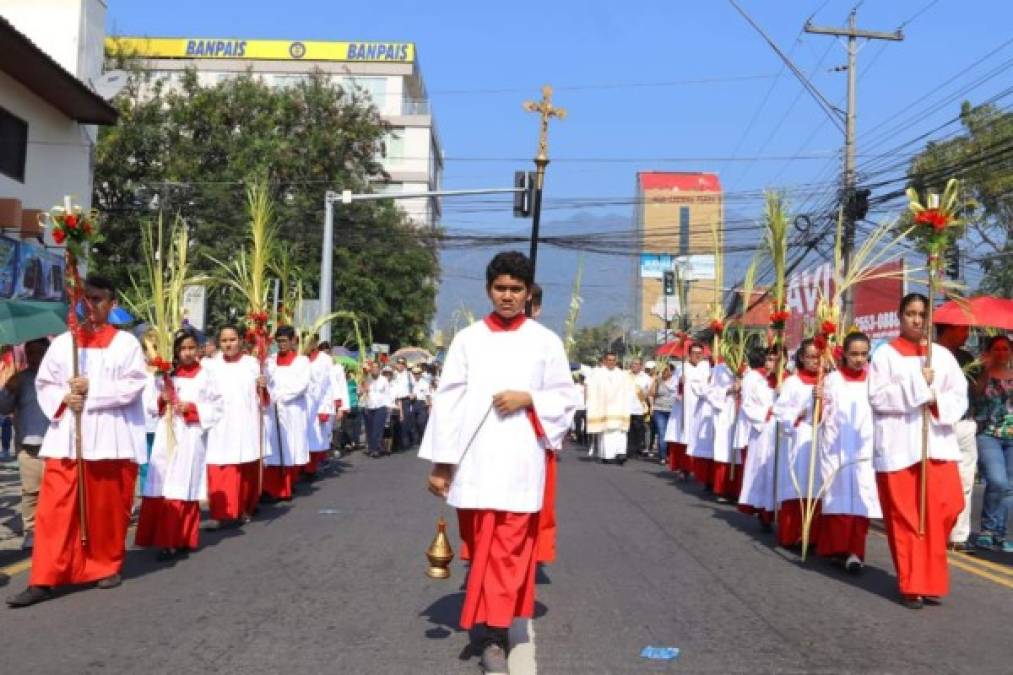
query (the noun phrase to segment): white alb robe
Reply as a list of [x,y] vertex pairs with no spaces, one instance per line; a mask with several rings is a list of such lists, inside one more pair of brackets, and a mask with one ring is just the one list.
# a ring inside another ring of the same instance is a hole
[[[79,348],[79,373],[90,381],[82,415],[82,446],[84,460],[127,459],[141,464],[147,461],[147,452],[142,394],[148,379],[141,348],[136,338],[124,331],[117,331],[107,347]],[[50,345],[40,365],[36,378],[37,399],[42,412],[51,420],[39,452],[40,457],[70,459],[75,457],[74,432],[74,414],[63,406],[63,399],[69,391],[68,382],[72,375],[72,340],[69,332],[57,336]]]
[[307,427],[311,420],[316,424],[315,412],[311,411],[308,392],[310,388],[311,374],[309,359],[298,354],[288,366],[279,366],[275,354],[269,357],[267,363],[268,386],[271,399],[266,418],[266,438],[271,448],[271,454],[264,459],[266,465],[291,467],[307,464],[309,460],[309,450],[307,442]]
[[[260,433],[267,428],[266,419],[270,407],[262,410],[257,392],[256,381],[260,374],[259,362],[251,355],[241,355],[236,361],[228,361],[220,354],[212,359],[206,359],[201,362],[202,368],[207,368],[221,394],[223,403],[223,413],[219,421],[208,431],[206,463],[212,465],[232,465],[256,461],[260,458],[261,446]],[[263,448],[265,457],[271,454],[271,445],[265,441]]]
[[[318,351],[313,359],[308,359],[310,363],[310,384],[307,395],[309,401],[310,419],[307,429],[307,442],[309,451],[322,451],[330,449],[333,427],[334,403],[332,381],[332,362],[330,356]],[[319,415],[328,415],[328,420],[322,424],[319,420]]]
[[[430,417],[419,451],[419,457],[435,463],[454,464],[456,468],[448,493],[448,503],[456,508],[493,510],[517,513],[535,513],[542,508],[547,448],[560,447],[571,423],[576,401],[567,359],[561,340],[547,328],[532,320],[524,320],[515,330],[494,330],[484,321],[476,322],[458,333],[449,348],[438,388],[433,395]],[[546,436],[540,440],[527,411],[522,410],[506,416],[500,416],[492,406],[493,395],[505,390],[527,391],[533,400],[532,410]]]
[[[781,391],[773,408],[782,435],[781,441],[777,480],[778,492],[778,502],[806,498],[808,489],[809,468],[811,459],[813,429],[812,425],[813,393],[814,385],[804,383],[796,374],[784,379]],[[821,476],[817,465],[814,476],[812,496],[816,498],[821,487]]]
[[868,394],[868,384],[865,378],[858,380],[847,379],[838,370],[826,376],[824,391],[824,406],[823,445],[819,456],[822,479],[825,490],[822,500],[822,514],[845,514],[876,518],[882,517],[873,463],[873,416]]
[[760,371],[750,370],[743,376],[741,410],[745,423],[740,423],[748,430],[747,455],[743,471],[743,480],[739,503],[768,511],[774,511],[774,481],[775,473],[774,450],[774,437],[776,423],[772,416],[775,394],[766,377]]
[[747,369],[740,380],[740,390],[736,407],[736,417],[733,427],[733,432],[731,438],[732,447],[736,452],[737,462],[741,462],[741,455],[739,451],[747,447],[750,435],[749,422],[744,413],[742,407],[742,383],[749,372],[753,372],[753,369]]
[[692,457],[704,459],[713,459],[713,438],[707,434],[705,427],[709,423],[708,419],[712,412],[711,408],[706,398],[710,384],[711,367],[708,361],[702,361],[695,366],[687,362],[686,367],[686,376],[684,390],[685,401],[689,414],[687,439],[687,454]]
[[[159,497],[176,500],[191,501],[207,499],[207,476],[205,460],[207,431],[220,420],[223,409],[222,398],[214,378],[202,365],[192,377],[173,376],[172,381],[180,404],[191,403],[195,405],[199,419],[197,424],[186,423],[180,413],[174,414],[171,419],[175,438],[174,446],[169,447],[167,432],[168,416],[162,415],[157,426],[145,480],[141,494],[145,497]],[[159,394],[164,393],[164,384],[160,376],[155,382]],[[149,414],[158,414],[157,399],[155,409],[149,409]]]
[[347,374],[342,364],[335,361],[332,363],[331,372],[331,392],[335,410],[346,413],[350,411],[350,397],[348,386]]
[[938,417],[932,415],[929,432],[929,458],[938,460],[959,461],[961,457],[954,428],[968,407],[967,381],[956,360],[946,348],[932,343],[932,365],[935,379],[930,387],[922,376],[923,358],[916,355],[904,356],[891,344],[880,347],[874,354],[869,373],[869,397],[874,413],[874,467],[877,472],[894,472],[921,462],[923,405],[935,398]]
[[634,380],[627,371],[618,368],[610,369],[603,367],[595,370],[588,384],[587,399],[588,432],[592,437],[588,454],[610,461],[627,454],[629,422],[636,393]]
[[685,443],[684,426],[685,409],[683,397],[679,390],[679,381],[683,373],[682,360],[670,362],[673,374],[672,385],[675,390],[672,407],[666,428],[664,439],[666,443]]
[[[735,395],[729,391],[736,379],[731,369],[723,362],[717,365],[707,386],[700,407],[704,416],[701,422],[698,437],[700,447],[711,447],[713,461],[729,464],[733,462],[733,453],[732,434],[738,412]],[[734,463],[741,463],[741,458],[735,452]]]

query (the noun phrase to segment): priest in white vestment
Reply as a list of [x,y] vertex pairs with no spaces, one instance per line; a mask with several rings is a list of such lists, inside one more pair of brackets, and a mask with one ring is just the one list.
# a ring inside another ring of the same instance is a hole
[[627,447],[627,437],[630,427],[631,405],[636,395],[633,381],[629,374],[618,367],[618,359],[615,353],[610,352],[605,355],[602,366],[593,373],[587,384],[587,431],[591,438],[591,451],[604,463],[613,463],[622,464],[626,461]]

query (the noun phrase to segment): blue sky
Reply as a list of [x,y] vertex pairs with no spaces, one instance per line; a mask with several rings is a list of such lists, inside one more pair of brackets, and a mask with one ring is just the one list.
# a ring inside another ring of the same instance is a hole
[[[630,229],[635,173],[640,170],[718,171],[727,194],[726,219],[739,227],[727,237],[731,245],[746,248],[760,238],[742,225],[760,214],[761,200],[754,191],[769,187],[796,187],[794,206],[801,211],[816,211],[833,195],[842,136],[752,27],[726,1],[686,2],[647,0],[632,4],[588,1],[428,2],[391,1],[364,3],[291,0],[283,4],[258,0],[145,2],[109,0],[109,33],[172,36],[414,41],[430,94],[446,158],[445,188],[508,187],[514,170],[529,167],[537,136],[536,118],[520,109],[523,99],[537,97],[544,82],[557,86],[556,103],[569,109],[568,119],[553,125],[543,230],[548,235]],[[862,0],[858,15],[859,27],[890,31],[907,21],[904,43],[864,43],[859,54],[858,119],[858,165],[871,171],[903,158],[921,142],[889,158],[877,156],[956,117],[961,99],[978,103],[1007,89],[1011,80],[1013,4],[1005,0],[979,0],[972,5],[956,0]],[[742,5],[831,102],[844,106],[845,74],[831,70],[846,61],[844,47],[834,39],[800,32],[807,18],[820,25],[843,25],[856,0],[739,0]],[[634,258],[627,255],[587,254],[582,325],[628,311]],[[458,306],[485,311],[481,276],[492,249],[448,250],[443,257],[444,278],[439,301],[439,319],[445,323]],[[444,203],[444,225],[449,232],[524,233],[529,222],[512,219],[506,201],[486,198]],[[567,310],[577,253],[545,247],[539,251],[539,278],[547,289],[545,321],[558,329]],[[730,276],[741,266],[745,253],[730,260]],[[928,138],[950,135],[959,129],[950,124]]]

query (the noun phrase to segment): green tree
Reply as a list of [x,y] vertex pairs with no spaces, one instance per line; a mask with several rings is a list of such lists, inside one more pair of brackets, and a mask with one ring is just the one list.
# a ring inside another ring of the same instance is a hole
[[[228,261],[244,244],[247,231],[243,181],[254,175],[267,175],[276,204],[281,239],[298,274],[306,283],[306,297],[317,297],[325,189],[364,191],[383,174],[379,159],[388,128],[374,107],[358,91],[346,92],[318,71],[293,87],[275,90],[248,72],[204,87],[193,70],[184,72],[176,87],[139,69],[139,62],[130,62],[130,82],[115,102],[120,112],[119,124],[101,130],[96,153],[94,204],[104,212],[106,239],[94,266],[124,286],[139,272],[140,223],[164,210],[181,214],[189,226],[195,272],[214,272],[207,254]],[[334,309],[352,311],[370,327],[375,340],[396,345],[423,341],[434,310],[438,269],[434,233],[417,230],[392,203],[361,202],[335,208]],[[228,319],[242,319],[243,302],[221,287],[209,292],[209,319],[212,325]],[[334,335],[353,340],[348,322],[336,322]]]
[[923,151],[913,158],[908,171],[909,183],[922,193],[928,188],[942,193],[947,179],[958,178],[962,181],[963,198],[974,207],[967,213],[967,242],[963,247],[968,262],[980,264],[984,273],[979,291],[1010,297],[1013,293],[1013,195],[1013,114],[989,104],[975,107],[964,101],[960,115],[964,133],[947,141],[929,143]]
[[572,358],[577,362],[590,365],[596,364],[609,348],[610,344],[624,333],[618,317],[611,317],[603,323],[595,326],[588,326],[577,328],[574,333],[574,340],[572,354]]

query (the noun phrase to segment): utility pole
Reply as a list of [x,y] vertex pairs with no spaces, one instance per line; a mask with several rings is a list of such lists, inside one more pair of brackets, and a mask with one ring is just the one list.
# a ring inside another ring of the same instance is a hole
[[[545,172],[549,160],[547,152],[549,120],[554,117],[560,120],[564,119],[566,115],[566,109],[553,106],[552,102],[553,88],[549,85],[545,85],[542,89],[542,98],[540,102],[528,101],[524,102],[523,106],[526,111],[538,113],[540,117],[540,127],[538,153],[534,159],[536,171],[532,209],[532,227],[529,257],[533,273],[536,268],[541,206]],[[531,304],[529,300],[526,309],[526,315],[531,316]]]
[[[856,9],[851,9],[848,28],[839,28],[815,26],[809,21],[804,27],[805,33],[828,35],[848,38],[847,91],[847,102],[843,182],[844,218],[844,239],[842,243],[843,271],[846,276],[850,270],[855,238],[855,221],[864,217],[864,213],[857,216],[854,208],[856,201],[855,123],[856,119],[857,39],[902,41],[904,37],[901,29],[891,33],[858,29],[856,23]],[[844,325],[852,325],[854,318],[853,293],[849,288],[844,295]]]

